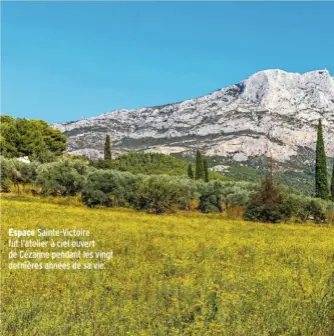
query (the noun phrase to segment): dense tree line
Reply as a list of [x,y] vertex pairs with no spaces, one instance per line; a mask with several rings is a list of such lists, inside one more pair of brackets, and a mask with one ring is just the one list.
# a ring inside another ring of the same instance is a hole
[[20,162],[19,160],[1,157],[1,188],[4,192],[12,187],[17,189],[19,185],[31,184],[33,189],[38,189],[42,195],[69,196],[80,194],[83,203],[90,207],[102,205],[110,207],[123,206],[154,213],[174,212],[180,210],[198,210],[205,213],[228,211],[230,208],[237,207],[244,209],[246,219],[268,222],[283,222],[293,218],[298,221],[313,220],[320,223],[328,221],[330,210],[334,206],[332,202],[300,195],[295,195],[276,184],[271,178],[267,178],[261,186],[247,182],[225,181],[214,180],[207,182],[180,176],[133,174],[112,169],[99,169],[89,165],[88,161],[71,157],[59,159],[53,162],[41,164]]

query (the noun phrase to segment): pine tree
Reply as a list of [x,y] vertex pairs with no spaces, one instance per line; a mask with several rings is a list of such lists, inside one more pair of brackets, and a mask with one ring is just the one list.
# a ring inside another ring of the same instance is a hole
[[111,150],[110,137],[111,136],[107,135],[105,140],[104,149],[104,160],[111,160],[112,156],[111,155]]
[[191,179],[195,178],[194,177],[193,169],[192,168],[192,164],[189,163],[188,167],[188,171],[187,174],[188,172],[188,177]]
[[323,136],[322,125],[321,119],[319,119],[317,136],[316,153],[315,179],[315,191],[316,197],[324,199],[329,199],[329,192],[327,174],[327,169],[326,156]]
[[204,180],[205,182],[209,182],[209,173],[208,168],[207,161],[205,158],[203,161],[204,176]]
[[331,198],[334,203],[334,160],[333,162],[332,176],[331,183]]
[[204,177],[204,172],[203,161],[202,156],[199,150],[197,150],[196,155],[196,167],[195,178],[196,180],[201,179]]

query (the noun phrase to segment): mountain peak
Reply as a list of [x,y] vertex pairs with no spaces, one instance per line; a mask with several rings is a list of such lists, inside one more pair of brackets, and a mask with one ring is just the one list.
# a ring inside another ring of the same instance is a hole
[[260,104],[261,106],[273,109],[289,110],[293,109],[295,110],[304,105],[306,101],[310,104],[315,103],[314,108],[327,109],[334,109],[333,99],[334,97],[334,80],[326,69],[313,71],[302,74],[296,73],[291,73],[277,69],[270,69],[255,73],[245,80],[241,82],[243,87],[243,98],[248,101]]
[[319,118],[323,119],[325,141],[328,154],[334,156],[334,80],[326,69],[313,71],[302,74],[292,73],[277,69],[270,69],[255,73],[239,83],[214,92],[208,95],[178,103],[151,107],[110,112],[97,117],[74,122],[52,125],[69,136],[69,150],[77,154],[83,152],[101,154],[106,134],[110,135],[114,148],[120,151],[144,150],[185,153],[192,153],[196,149],[201,149],[205,155],[227,157],[240,161],[245,161],[252,157],[267,155],[271,151],[276,159],[284,162],[298,155],[300,149],[315,150],[316,126]]

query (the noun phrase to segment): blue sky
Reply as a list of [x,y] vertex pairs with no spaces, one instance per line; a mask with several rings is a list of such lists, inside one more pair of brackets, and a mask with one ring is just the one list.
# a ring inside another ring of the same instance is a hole
[[201,96],[219,88],[239,82],[255,72],[273,67],[294,72],[305,72],[326,67],[334,77],[334,19],[334,3],[326,2],[167,2],[163,3],[153,2],[2,2],[2,89],[1,112],[9,115],[34,119],[43,119],[49,122],[68,121],[94,116],[120,108],[132,108],[164,104]]

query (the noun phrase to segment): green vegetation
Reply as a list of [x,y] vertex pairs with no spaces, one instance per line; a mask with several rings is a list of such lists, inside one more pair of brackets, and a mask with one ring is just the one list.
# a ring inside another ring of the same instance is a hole
[[[298,155],[291,157],[291,160],[284,162],[274,162],[275,164],[274,178],[281,183],[289,187],[294,192],[298,191],[306,195],[315,195],[315,184],[314,180],[315,172],[315,151],[309,150],[305,148],[300,148],[298,151]],[[254,157],[250,158],[245,162],[236,162],[229,158],[223,157],[213,156],[211,157],[206,157],[209,167],[221,165],[225,166],[227,168],[222,173],[226,179],[235,180],[243,180],[257,183],[261,183],[264,177],[264,171],[270,164],[268,157]],[[333,159],[327,156],[328,166],[328,173],[330,179],[331,177],[331,170],[333,163]],[[189,161],[194,161],[190,156],[183,158]],[[181,155],[175,155],[175,157],[181,157]]]
[[212,183],[204,185],[200,185],[199,209],[201,212],[206,213],[213,213],[217,212],[222,213],[223,211],[223,200],[224,188],[220,183],[216,183],[214,180]]
[[180,175],[185,175],[187,169],[188,163],[170,156],[158,153],[154,153],[132,152],[133,153],[124,154],[119,156],[113,160],[106,161],[100,160],[92,160],[90,164],[94,167],[101,169],[113,169],[121,171],[125,171],[129,172],[133,174],[157,174]]
[[209,182],[209,177],[208,164],[206,159],[203,159],[203,164],[204,176],[204,180],[205,182]]
[[[333,222],[333,202],[294,195],[275,185],[270,187],[266,184],[260,191],[257,184],[246,182],[212,180],[208,182],[190,179],[186,176],[133,174],[112,169],[98,169],[90,165],[87,161],[69,157],[46,164],[26,163],[13,159],[8,159],[1,157],[2,166],[1,185],[4,191],[10,191],[12,186],[20,193],[20,185],[30,185],[33,194],[67,196],[82,195],[82,200],[87,206],[91,207],[99,205],[111,207],[120,206],[133,208],[153,213],[175,212],[181,210],[198,210],[204,212],[226,212],[231,206],[246,209],[246,219],[274,222],[282,222],[287,221],[294,216],[296,221],[313,220],[318,223]],[[270,195],[271,190],[277,190],[278,194]],[[257,191],[259,197],[251,198]]]
[[189,178],[192,179],[194,179],[194,175],[192,165],[190,162],[188,165],[188,169],[187,173]]
[[[84,335],[179,336],[218,336],[299,335],[326,336],[333,335],[333,318],[334,282],[332,261],[334,253],[334,228],[311,225],[275,225],[226,220],[220,215],[207,215],[189,212],[175,215],[158,216],[127,210],[89,209],[78,206],[48,204],[34,201],[30,202],[7,200],[7,194],[2,201],[2,231],[6,233],[11,226],[19,229],[48,228],[84,228],[90,230],[99,250],[114,252],[114,258],[106,262],[106,269],[102,271],[51,270],[47,271],[17,270],[8,270],[8,248],[6,235],[2,234],[3,253],[1,279],[1,302],[2,308],[1,335],[25,335],[80,336]],[[54,202],[60,202],[61,198],[55,197]]]
[[105,140],[104,149],[104,160],[110,160],[112,159],[111,148],[110,136],[108,135],[107,135]]
[[319,118],[317,138],[316,153],[315,179],[315,193],[316,197],[327,200],[329,197],[328,179],[327,174],[327,163],[324,143],[321,118],[320,120]]
[[[122,171],[126,171],[135,174],[158,175],[171,175],[188,176],[189,164],[187,161],[173,157],[173,156],[160,153],[130,152],[132,153],[123,154],[112,160],[105,161],[100,159],[91,161],[90,165],[98,169],[112,169]],[[209,170],[210,179],[226,180],[226,178],[220,174]]]
[[176,176],[152,175],[150,176],[143,176],[137,177],[134,192],[132,196],[134,208],[138,210],[143,210],[152,213],[159,214],[169,212],[174,212],[178,210],[191,210],[192,201],[197,199],[197,185],[188,179],[183,178]]
[[41,193],[47,195],[51,195],[55,196],[59,195],[64,196],[73,196],[82,190],[85,183],[86,177],[91,170],[85,162],[81,160],[61,159],[61,160],[40,165],[36,171],[37,178],[36,179],[36,184],[41,187]]
[[204,177],[204,172],[203,159],[201,154],[199,150],[197,150],[196,153],[196,161],[195,178],[196,180],[203,179]]
[[[258,177],[257,183],[226,180],[223,176],[208,169],[213,164],[196,151],[195,173],[192,164],[167,155],[154,153],[130,153],[112,159],[109,136],[105,137],[104,160],[91,160],[63,154],[62,138],[39,122],[4,117],[5,136],[1,138],[1,191],[5,192],[2,203],[3,233],[10,228],[83,228],[90,230],[99,250],[113,250],[115,258],[106,262],[106,269],[102,271],[88,271],[56,270],[50,271],[10,270],[5,266],[1,275],[2,335],[80,335],[187,336],[300,335],[325,336],[334,335],[334,277],[332,265],[334,230],[329,224],[334,224],[334,203],[325,197],[326,161],[320,121],[318,136],[316,173],[317,199],[294,193],[278,183],[271,172],[260,186],[260,176],[254,168],[239,166],[240,171],[249,169]],[[2,234],[3,263],[8,263],[7,236]],[[14,158],[28,154],[33,162],[27,163]],[[333,166],[331,190],[333,201],[334,173]],[[17,133],[10,133],[15,122]],[[283,225],[286,221],[300,225]],[[243,222],[242,218],[255,222]],[[259,221],[276,224],[260,224]]]
[[43,162],[52,161],[57,156],[61,155],[66,149],[67,139],[61,132],[50,127],[46,122],[39,120],[14,119],[14,118],[7,116],[0,116],[1,126],[0,149],[1,155],[12,158],[28,156],[30,158]]
[[[333,207],[326,197],[319,197],[323,184],[323,175],[327,179],[326,158],[323,143],[321,121],[319,121],[316,171],[316,183],[319,187],[318,200],[292,194],[274,182],[272,171],[260,188],[257,184],[227,181],[219,174],[208,170],[208,160],[197,149],[195,163],[195,175],[191,164],[168,155],[153,153],[132,153],[121,155],[115,159],[111,159],[110,136],[106,136],[104,150],[105,160],[87,160],[67,155],[61,158],[53,157],[51,162],[35,161],[31,163],[26,163],[13,159],[1,157],[1,191],[10,192],[12,185],[19,194],[21,185],[31,185],[31,193],[36,194],[58,196],[73,196],[80,195],[83,202],[88,206],[127,207],[158,214],[183,210],[198,210],[205,213],[216,212],[221,213],[230,211],[232,206],[237,209],[239,219],[243,216],[248,220],[278,223],[288,221],[292,219],[298,222],[312,220],[316,223],[331,223],[333,219]],[[4,121],[9,124],[15,121],[19,126],[22,120],[4,117]],[[51,148],[57,148],[58,138],[48,139]],[[37,152],[31,155],[32,160]]]
[[332,174],[331,183],[331,198],[334,203],[334,160],[333,162]]
[[37,172],[36,171],[37,167],[37,163],[27,163],[14,159],[7,159],[0,155],[1,179],[0,177],[1,192],[9,192],[12,185],[15,189],[19,191],[20,185],[28,184],[34,182],[37,176]]
[[97,170],[88,175],[86,184],[84,185],[82,195],[82,200],[87,206],[92,207],[97,205],[101,205],[111,207],[128,206],[131,201],[133,204],[133,198],[135,195],[135,183],[136,181],[135,176],[130,173],[111,170]]
[[292,210],[288,201],[288,197],[284,197],[284,195],[282,192],[274,182],[272,174],[265,177],[263,184],[259,190],[259,191],[254,194],[251,200],[247,205],[245,211],[245,218],[249,220],[258,221],[269,222],[275,223],[289,220],[292,214]]

